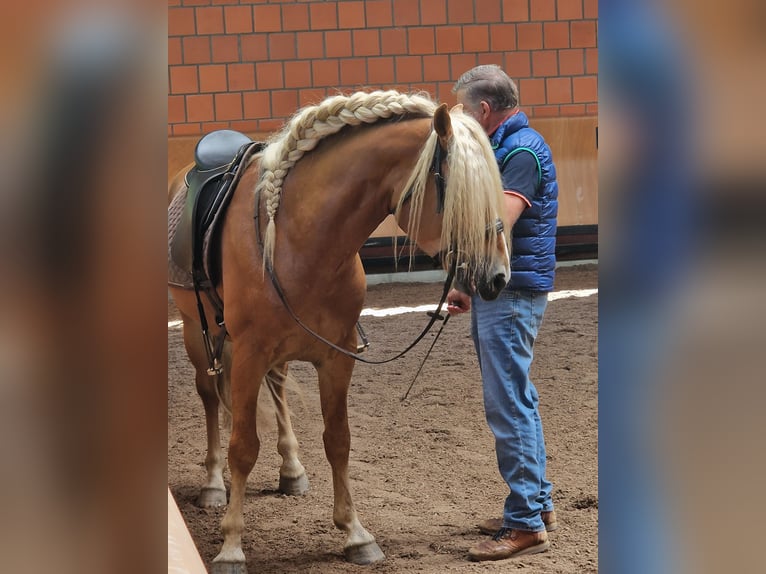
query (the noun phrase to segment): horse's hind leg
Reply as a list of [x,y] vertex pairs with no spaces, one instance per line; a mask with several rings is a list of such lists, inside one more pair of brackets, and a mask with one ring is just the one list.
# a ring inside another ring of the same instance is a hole
[[196,505],[203,507],[214,507],[226,505],[226,492],[223,476],[225,460],[221,445],[219,426],[219,399],[217,389],[221,375],[217,376],[211,376],[207,374],[207,360],[201,332],[198,323],[184,317],[183,330],[184,341],[188,355],[195,368],[195,381],[197,391],[202,401],[205,413],[207,441],[207,452],[205,460],[207,479],[201,489]]
[[232,420],[232,429],[229,445],[228,459],[231,476],[231,488],[229,504],[221,524],[224,537],[223,545],[219,554],[214,558],[211,570],[212,574],[245,572],[245,557],[242,547],[242,535],[244,531],[244,520],[243,511],[247,478],[257,460],[260,448],[260,441],[255,430],[257,426],[258,398],[261,382],[266,372],[265,359],[257,348],[249,348],[246,335],[239,339],[246,342],[238,344],[238,338],[234,337],[230,378],[231,386]]
[[319,378],[320,396],[325,429],[323,435],[325,452],[332,469],[334,496],[334,506],[333,519],[336,526],[347,533],[347,539],[344,546],[344,553],[348,561],[357,564],[368,564],[385,558],[374,538],[360,523],[354,507],[350,491],[348,472],[348,465],[350,445],[350,434],[347,415],[347,394],[354,364],[353,359],[343,356],[339,356],[335,359],[317,366]]
[[286,401],[285,384],[287,373],[287,364],[279,368],[272,369],[268,374],[265,380],[272,397],[275,406],[278,429],[278,436],[277,449],[282,458],[282,464],[279,471],[279,491],[287,495],[296,496],[305,494],[309,489],[309,482],[303,466],[298,459],[298,443],[293,430],[288,406]]

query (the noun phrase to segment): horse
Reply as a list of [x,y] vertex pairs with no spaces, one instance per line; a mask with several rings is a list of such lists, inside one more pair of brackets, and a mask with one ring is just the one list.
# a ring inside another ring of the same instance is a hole
[[[349,563],[368,564],[385,558],[374,537],[362,526],[352,501],[348,472],[350,437],[346,402],[357,350],[357,325],[366,292],[365,274],[358,252],[375,228],[391,213],[409,238],[425,253],[457,267],[462,288],[486,299],[496,298],[510,277],[509,248],[505,234],[502,183],[489,141],[479,125],[459,108],[436,103],[427,94],[379,90],[336,95],[298,110],[244,167],[223,218],[220,239],[220,278],[214,290],[222,302],[227,345],[223,366],[230,388],[222,397],[215,383],[220,377],[208,375],[209,361],[200,334],[200,315],[193,290],[168,285],[182,318],[184,342],[196,372],[196,385],[204,406],[208,439],[207,476],[198,501],[203,507],[227,504],[218,423],[219,400],[231,401],[231,431],[228,454],[231,498],[221,524],[224,542],[212,565],[212,572],[247,572],[241,541],[245,529],[243,507],[246,481],[259,456],[260,442],[256,428],[261,385],[272,393],[277,413],[280,491],[300,495],[309,488],[305,470],[298,458],[298,441],[294,435],[283,389],[289,361],[309,361],[318,373],[325,453],[331,468],[334,496],[333,523],[346,534],[344,554]],[[212,320],[214,311],[207,300],[202,302],[214,335],[222,328]],[[183,177],[170,183],[170,197],[183,187]]]

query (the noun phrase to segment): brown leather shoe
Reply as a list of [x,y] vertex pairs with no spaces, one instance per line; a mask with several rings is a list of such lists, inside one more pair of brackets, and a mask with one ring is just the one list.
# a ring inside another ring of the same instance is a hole
[[[482,534],[493,535],[502,528],[503,520],[502,518],[491,518],[480,522],[477,526]],[[559,528],[555,510],[550,511],[541,512],[541,517],[547,531],[552,532]]]
[[499,560],[547,551],[550,545],[546,531],[534,532],[512,529],[500,529],[491,540],[486,540],[469,549],[469,559],[476,561]]

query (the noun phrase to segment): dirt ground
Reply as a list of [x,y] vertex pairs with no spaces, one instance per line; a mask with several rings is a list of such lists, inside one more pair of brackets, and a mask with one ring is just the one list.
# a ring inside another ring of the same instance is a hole
[[[494,572],[521,571],[545,574],[598,572],[597,368],[598,295],[551,300],[537,341],[532,377],[538,389],[548,455],[548,476],[554,484],[554,499],[561,528],[550,535],[552,547],[547,553],[491,563],[468,562],[467,549],[484,538],[474,526],[482,518],[500,515],[507,488],[498,475],[492,437],[484,419],[480,376],[470,336],[468,314],[453,317],[443,331],[406,401],[401,401],[437,329],[402,359],[383,365],[357,364],[350,386],[349,415],[352,437],[350,468],[352,493],[362,523],[376,538],[387,559],[367,567],[345,563],[342,551],[344,536],[332,523],[332,484],[321,441],[322,427],[315,373],[310,364],[292,363],[291,372],[300,382],[298,392],[289,392],[295,430],[300,444],[300,458],[309,476],[310,490],[304,497],[286,497],[277,492],[280,459],[276,451],[276,431],[266,432],[258,462],[250,476],[245,509],[246,532],[242,541],[250,572],[269,573],[304,572],[395,573]],[[192,368],[185,356],[179,327],[168,327],[168,483],[206,565],[220,551],[222,509],[200,509],[193,504],[204,477],[205,431],[202,405],[194,389]],[[362,317],[362,324],[370,339],[369,359],[385,359],[406,346],[422,330],[428,319],[423,311],[388,317]],[[400,284],[370,285],[365,307],[412,306],[439,302],[442,284]],[[557,270],[556,290],[597,289],[597,265],[580,265]],[[174,306],[169,301],[168,322],[179,318]]]

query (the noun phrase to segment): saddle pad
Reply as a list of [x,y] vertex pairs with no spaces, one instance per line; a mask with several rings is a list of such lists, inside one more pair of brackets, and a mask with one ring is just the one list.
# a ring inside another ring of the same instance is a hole
[[[168,208],[168,284],[178,287],[189,289],[193,289],[193,283],[191,273],[181,268],[172,258],[171,246],[175,237],[177,227],[185,208],[187,192],[187,188],[184,188],[176,194]],[[191,251],[191,241],[187,241],[187,248]]]

